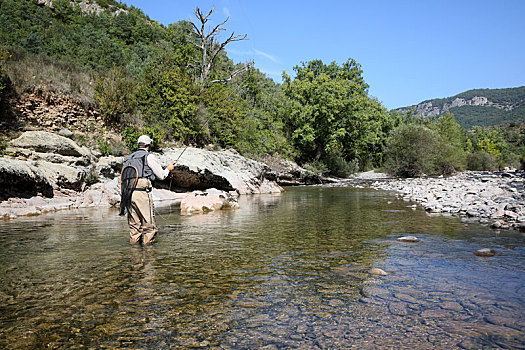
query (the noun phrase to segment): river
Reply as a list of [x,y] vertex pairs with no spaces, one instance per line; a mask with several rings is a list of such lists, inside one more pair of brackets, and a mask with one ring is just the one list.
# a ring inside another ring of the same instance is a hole
[[[180,215],[177,208],[161,208],[156,215],[161,232],[154,247],[129,247],[126,220],[117,216],[117,210],[82,209],[0,222],[0,348],[17,349],[50,348],[222,348],[226,349],[329,348],[394,348],[433,349],[525,348],[525,236],[513,230],[496,231],[480,224],[442,215],[431,216],[386,192],[363,189],[304,187],[288,189],[284,194],[240,197],[240,209],[192,216]],[[499,253],[493,258],[481,258],[472,253],[481,248],[493,248]],[[415,244],[397,242],[396,237],[415,234],[421,241]],[[373,266],[389,274],[377,277],[368,273]]]

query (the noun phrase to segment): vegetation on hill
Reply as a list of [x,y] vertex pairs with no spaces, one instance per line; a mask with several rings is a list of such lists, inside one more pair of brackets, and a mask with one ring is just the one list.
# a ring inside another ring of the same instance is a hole
[[[443,112],[445,104],[450,106],[456,99],[462,99],[466,101],[470,101],[477,97],[485,97],[490,104],[484,105],[465,105],[452,107],[447,110],[454,114],[458,123],[465,128],[470,129],[475,126],[494,126],[507,125],[515,123],[525,123],[525,86],[520,87],[500,89],[475,89],[464,92],[451,97],[438,99],[426,100],[419,104],[429,104]],[[397,109],[405,111],[416,106]]]
[[[104,127],[118,132],[131,151],[135,146],[137,137],[142,133],[148,133],[157,143],[175,143],[238,149],[242,154],[256,158],[268,154],[295,160],[312,170],[344,177],[357,170],[382,166],[386,160],[389,171],[402,175],[426,173],[446,173],[467,168],[468,163],[487,168],[517,163],[518,154],[523,154],[523,128],[501,133],[503,142],[497,129],[477,129],[469,133],[456,123],[452,114],[438,120],[421,120],[413,115],[387,111],[379,102],[368,95],[368,86],[363,78],[361,66],[351,58],[342,64],[313,60],[294,67],[295,77],[284,74],[283,85],[277,84],[252,65],[235,63],[227,56],[225,49],[229,42],[245,38],[233,34],[222,41],[216,36],[213,41],[198,28],[215,15],[212,11],[206,15],[198,10],[196,22],[181,21],[165,26],[149,18],[139,9],[111,0],[54,0],[52,7],[41,5],[35,0],[0,0],[0,113],[16,120],[20,113],[11,106],[24,93],[35,91],[66,94],[90,106],[95,106],[104,119]],[[86,137],[93,137],[104,154],[111,153],[111,144],[102,134],[86,131]],[[422,163],[413,162],[426,146],[433,146]],[[80,4],[90,3],[99,5],[99,11],[83,12]],[[484,161],[473,162],[473,154]]]

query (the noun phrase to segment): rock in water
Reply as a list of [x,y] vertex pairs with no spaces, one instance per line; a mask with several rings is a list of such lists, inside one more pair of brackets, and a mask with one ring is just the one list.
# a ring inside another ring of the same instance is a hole
[[481,257],[491,257],[496,255],[497,253],[495,250],[487,248],[482,248],[484,249],[480,249],[474,252],[475,255]]
[[369,271],[370,274],[375,275],[383,276],[388,275],[388,273],[381,269],[377,268],[371,268]]
[[188,214],[192,214],[205,213],[211,211],[226,209],[235,209],[239,207],[237,200],[231,195],[229,193],[212,188],[206,191],[195,191],[183,198],[180,205],[181,209],[181,213]]
[[396,239],[401,242],[411,243],[415,243],[419,242],[419,239],[417,237],[413,236],[402,236],[404,237],[400,237]]

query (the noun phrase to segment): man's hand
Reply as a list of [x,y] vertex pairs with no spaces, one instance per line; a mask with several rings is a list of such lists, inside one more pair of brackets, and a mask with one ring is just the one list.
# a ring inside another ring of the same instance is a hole
[[174,169],[176,162],[174,162],[170,164],[166,167],[170,172]]

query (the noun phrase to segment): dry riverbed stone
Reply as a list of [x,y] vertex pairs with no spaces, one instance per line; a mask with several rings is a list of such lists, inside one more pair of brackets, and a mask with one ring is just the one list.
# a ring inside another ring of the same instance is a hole
[[417,237],[413,236],[403,236],[396,239],[400,242],[411,243],[415,243],[419,242],[419,239]]

